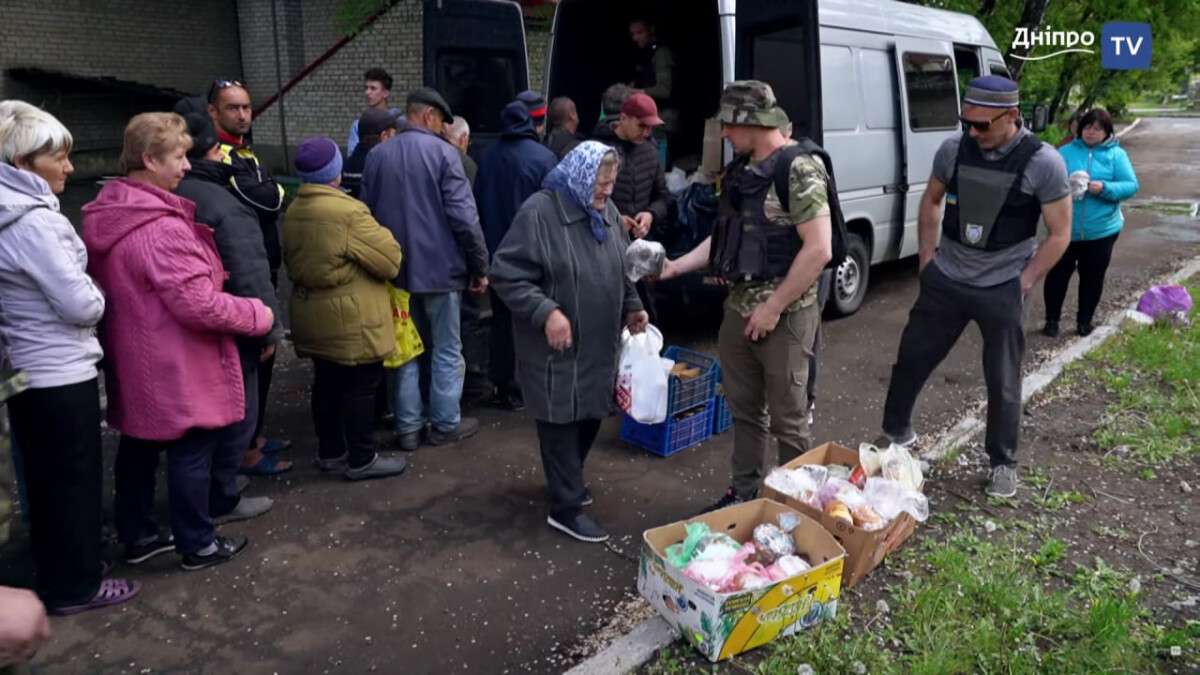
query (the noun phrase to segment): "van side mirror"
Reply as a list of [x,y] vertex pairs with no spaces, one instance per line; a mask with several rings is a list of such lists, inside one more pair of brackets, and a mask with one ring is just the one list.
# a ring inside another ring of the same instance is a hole
[[1045,130],[1047,125],[1048,108],[1043,104],[1036,104],[1033,109],[1031,128],[1034,133],[1039,133]]

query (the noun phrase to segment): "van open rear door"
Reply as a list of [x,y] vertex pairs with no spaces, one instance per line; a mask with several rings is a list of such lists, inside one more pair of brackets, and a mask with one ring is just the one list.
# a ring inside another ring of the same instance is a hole
[[[792,120],[795,136],[806,136],[822,144],[819,25],[817,3],[813,0],[773,0],[754,2],[736,2],[734,53],[734,79],[756,79],[771,85],[780,104]],[[724,31],[727,26],[728,9],[733,9],[734,2],[720,2]]]
[[425,0],[423,9],[424,67],[424,83],[442,93],[456,115],[464,117],[471,126],[473,138],[495,136],[500,130],[499,115],[504,106],[515,99],[517,93],[528,88],[528,69],[523,18],[520,5],[506,0]]
[[[934,155],[945,138],[960,135],[958,82],[953,56],[953,45],[947,42],[898,36],[895,40],[895,60],[900,86],[901,133],[903,169],[899,189],[904,198],[905,226],[916,223],[920,200],[930,177]],[[902,251],[916,250],[916,227],[906,227]]]

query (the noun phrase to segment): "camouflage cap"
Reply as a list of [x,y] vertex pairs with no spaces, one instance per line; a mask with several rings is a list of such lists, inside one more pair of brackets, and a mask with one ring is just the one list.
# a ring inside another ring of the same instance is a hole
[[767,83],[755,80],[734,81],[727,85],[721,97],[718,118],[722,124],[783,128],[790,123],[787,113],[778,105],[771,86]]

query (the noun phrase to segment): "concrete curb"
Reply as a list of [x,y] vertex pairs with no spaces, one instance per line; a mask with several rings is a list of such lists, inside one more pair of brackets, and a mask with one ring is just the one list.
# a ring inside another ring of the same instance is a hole
[[614,673],[629,673],[648,661],[660,649],[666,646],[680,636],[662,617],[656,616],[640,623],[627,634],[619,638],[595,655],[566,672],[566,675],[610,675]]
[[1123,129],[1115,134],[1117,139],[1133,130],[1142,120],[1142,117],[1137,117],[1129,126]]
[[[663,618],[656,616],[639,624],[629,633],[619,638],[595,655],[568,671],[565,675],[603,675],[631,672],[649,660],[655,652],[673,642],[679,636]],[[1068,364],[1079,359],[1102,344],[1117,332],[1127,310],[1120,310],[1109,314],[1090,336],[1076,340],[1061,350],[1036,370],[1023,378],[1022,403],[1027,402],[1054,381]],[[941,435],[923,457],[932,461],[940,459],[985,429],[986,419],[978,414],[986,404],[978,404],[974,413],[967,416]],[[1158,283],[1178,283],[1200,273],[1200,257],[1196,257]],[[1136,300],[1128,309],[1136,309]]]

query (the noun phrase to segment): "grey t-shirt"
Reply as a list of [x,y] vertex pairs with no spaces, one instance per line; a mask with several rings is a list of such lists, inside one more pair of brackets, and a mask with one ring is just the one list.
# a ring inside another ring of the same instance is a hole
[[[999,251],[988,251],[971,247],[942,236],[934,262],[940,271],[953,280],[976,287],[988,287],[1007,282],[1019,276],[1036,249],[1036,237]],[[1020,187],[1021,192],[1036,197],[1041,204],[1055,201],[1069,194],[1070,188],[1064,161],[1058,151],[1044,142],[1041,148],[1033,155],[1025,170]],[[953,176],[960,140],[959,135],[945,140],[935,155],[932,171],[933,176],[948,186]],[[982,151],[986,160],[998,160],[1010,153],[1024,137],[1032,133],[1026,128],[1021,128],[1018,133],[1009,143],[994,151]]]

